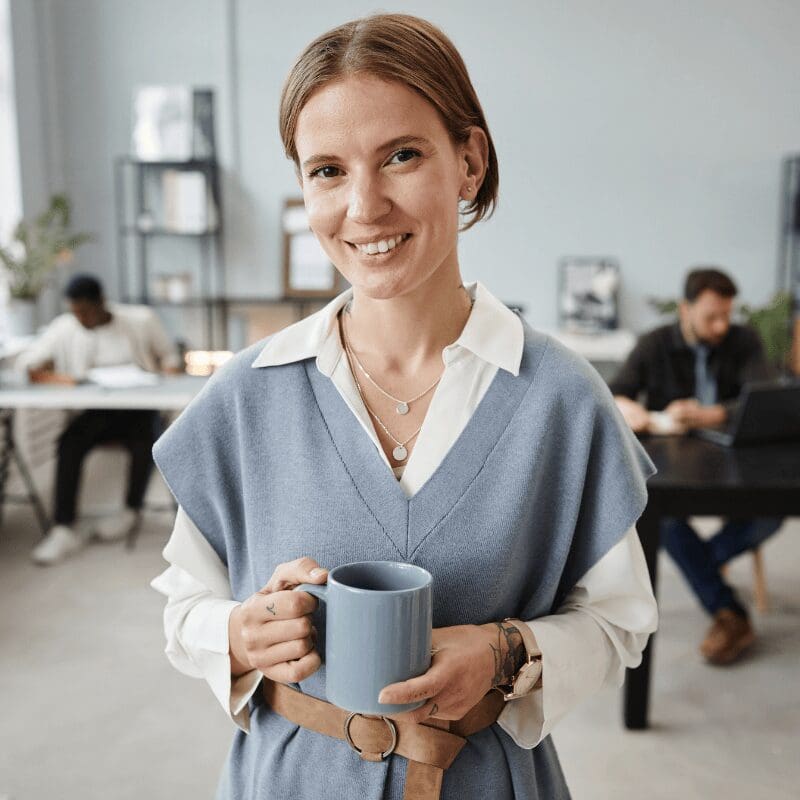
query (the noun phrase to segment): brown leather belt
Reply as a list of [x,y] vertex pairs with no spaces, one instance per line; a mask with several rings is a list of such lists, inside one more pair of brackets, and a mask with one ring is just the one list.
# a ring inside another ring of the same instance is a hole
[[452,721],[431,719],[421,723],[416,723],[351,713],[337,706],[264,678],[262,688],[264,700],[276,712],[293,723],[322,734],[347,741],[362,758],[369,761],[381,761],[393,752],[408,759],[404,796],[404,800],[439,800],[444,771],[453,763],[469,736],[492,725],[497,719],[504,706],[504,700],[499,692],[491,691],[461,719]]

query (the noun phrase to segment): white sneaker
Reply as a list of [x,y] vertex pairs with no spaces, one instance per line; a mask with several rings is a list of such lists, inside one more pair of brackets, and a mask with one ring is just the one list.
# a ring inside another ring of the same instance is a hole
[[44,538],[34,549],[31,554],[32,560],[39,565],[46,566],[57,563],[82,548],[86,540],[67,525],[54,525]]
[[129,508],[127,508],[122,511],[112,516],[103,519],[94,524],[92,531],[101,541],[114,541],[123,538],[132,531],[139,522],[140,516],[139,512]]

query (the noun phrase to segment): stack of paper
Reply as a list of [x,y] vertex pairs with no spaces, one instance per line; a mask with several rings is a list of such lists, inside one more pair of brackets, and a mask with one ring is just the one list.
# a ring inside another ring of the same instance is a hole
[[143,370],[135,364],[126,364],[124,365],[92,368],[88,371],[87,379],[91,382],[105,388],[114,389],[130,388],[144,386],[151,386],[159,384],[159,375]]
[[194,170],[167,169],[163,173],[164,226],[168,230],[185,233],[202,233],[216,228],[216,215],[212,198],[207,185],[206,175],[202,172]]

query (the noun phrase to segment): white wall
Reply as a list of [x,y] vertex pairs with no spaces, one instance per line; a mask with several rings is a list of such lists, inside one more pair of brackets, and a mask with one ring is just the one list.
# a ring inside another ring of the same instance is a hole
[[[426,16],[449,33],[463,54],[485,109],[501,162],[501,202],[495,217],[464,235],[461,246],[462,274],[484,281],[505,300],[524,303],[529,320],[542,327],[555,326],[556,262],[563,255],[611,255],[620,259],[624,278],[622,322],[639,330],[654,321],[643,297],[677,295],[687,266],[711,261],[731,270],[748,302],[763,302],[775,287],[780,158],[800,149],[800,4],[775,0],[671,0],[591,0],[479,3],[440,1],[396,3],[392,8]],[[100,241],[82,250],[82,266],[105,274],[112,294],[116,288],[111,159],[128,148],[131,90],[136,84],[182,82],[216,87],[217,133],[225,173],[228,285],[231,294],[278,294],[280,283],[279,209],[284,196],[298,193],[291,168],[284,159],[277,132],[277,105],[282,81],[295,56],[310,39],[331,26],[379,8],[372,3],[244,0],[61,0],[12,0],[12,14],[32,38],[17,40],[17,48],[28,48],[19,82],[33,86],[35,70],[43,71],[45,90],[24,95],[19,92],[21,139],[30,143],[23,155],[23,196],[27,205],[46,162],[52,190],[59,178],[74,200],[76,226],[98,232]],[[46,135],[37,127],[50,115]]]

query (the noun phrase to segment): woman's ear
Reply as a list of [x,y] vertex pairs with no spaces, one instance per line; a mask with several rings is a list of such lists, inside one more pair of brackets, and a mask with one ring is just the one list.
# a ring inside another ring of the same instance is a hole
[[461,198],[468,201],[474,200],[483,182],[488,166],[488,139],[483,129],[477,126],[471,126],[468,139],[461,146],[461,156],[463,160],[463,179],[460,192]]

